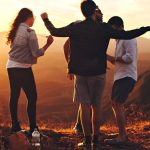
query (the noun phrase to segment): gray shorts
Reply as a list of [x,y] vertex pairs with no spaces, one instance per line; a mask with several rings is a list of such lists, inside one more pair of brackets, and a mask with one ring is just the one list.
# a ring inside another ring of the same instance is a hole
[[73,97],[74,102],[84,103],[91,104],[97,104],[101,103],[101,99],[103,94],[104,88],[105,86],[106,76],[105,74],[103,75],[89,77],[83,76],[76,76],[74,86],[74,99]]

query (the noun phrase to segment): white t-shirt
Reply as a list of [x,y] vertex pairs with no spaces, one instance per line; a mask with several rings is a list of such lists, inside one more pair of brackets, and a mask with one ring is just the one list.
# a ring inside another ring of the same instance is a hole
[[32,64],[27,64],[21,63],[14,61],[13,61],[9,59],[8,60],[6,68],[8,69],[11,68],[28,68],[32,67]]
[[123,57],[121,58],[126,62],[130,64],[125,64],[117,62],[116,61],[115,68],[114,81],[127,77],[129,77],[133,78],[136,82],[138,77],[137,72],[137,43],[136,39],[133,39],[129,40],[117,40],[116,43],[115,58],[119,57]]

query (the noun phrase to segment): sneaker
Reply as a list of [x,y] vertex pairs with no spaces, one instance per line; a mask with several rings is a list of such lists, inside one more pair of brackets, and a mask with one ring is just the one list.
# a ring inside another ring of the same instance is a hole
[[78,148],[90,148],[91,146],[91,137],[89,136],[90,137],[86,137],[84,141],[78,144]]
[[30,139],[32,139],[32,134],[36,128],[39,132],[39,129],[37,125],[35,128],[29,130],[27,134],[27,137]]
[[81,134],[83,133],[82,126],[81,124],[77,123],[76,123],[75,127],[73,129],[76,133]]

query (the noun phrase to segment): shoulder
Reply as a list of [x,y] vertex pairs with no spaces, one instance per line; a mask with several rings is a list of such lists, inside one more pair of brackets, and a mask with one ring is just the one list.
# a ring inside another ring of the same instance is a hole
[[28,28],[26,29],[28,34],[32,36],[32,35],[36,35],[36,34],[35,30],[31,29],[32,28]]
[[103,23],[98,23],[102,26],[105,27],[112,28],[111,25],[105,22],[101,22]]
[[135,39],[132,39],[128,40],[123,40],[123,43],[126,45],[133,45],[137,44],[137,40]]
[[110,31],[114,30],[111,25],[105,22],[101,22],[103,23],[99,23],[99,25],[102,29],[106,31]]
[[27,28],[26,30],[29,35],[36,34],[35,30],[31,29],[32,28]]
[[27,28],[27,31],[28,33],[35,32],[33,29],[29,28]]
[[27,27],[22,25],[23,24],[21,24],[18,29],[18,34],[23,34],[27,33]]
[[76,24],[83,22],[82,21],[82,20],[78,20],[73,23]]
[[35,31],[27,26],[23,24],[21,24],[18,29],[18,34],[21,35],[35,34]]
[[124,48],[131,48],[137,50],[137,40],[136,39],[133,39],[129,40],[123,40],[123,44]]
[[70,24],[75,26],[80,24],[81,23],[83,22],[80,20],[78,20],[73,22]]

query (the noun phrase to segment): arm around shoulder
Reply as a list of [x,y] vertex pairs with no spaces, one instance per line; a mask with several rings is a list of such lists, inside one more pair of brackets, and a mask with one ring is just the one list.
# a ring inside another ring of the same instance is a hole
[[144,34],[149,31],[150,31],[150,26],[146,27],[141,27],[141,28],[128,31],[121,31],[113,29],[110,25],[106,24],[105,27],[106,34],[107,34],[109,38],[118,39],[122,39],[129,40],[140,36]]

